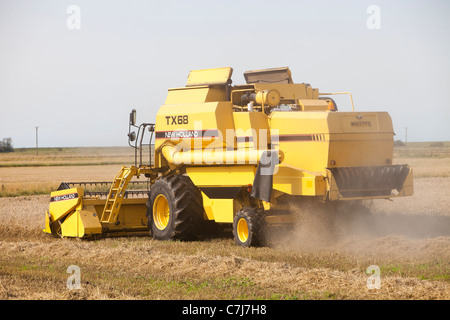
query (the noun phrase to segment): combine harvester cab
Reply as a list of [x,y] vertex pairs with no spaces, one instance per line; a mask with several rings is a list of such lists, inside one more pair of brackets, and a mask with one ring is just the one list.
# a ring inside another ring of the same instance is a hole
[[[190,71],[186,86],[169,89],[165,103],[158,111],[155,124],[147,123],[136,126],[136,111],[130,113],[128,141],[135,150],[135,165],[122,168],[112,183],[109,192],[102,198],[65,183],[52,194],[44,231],[64,237],[89,237],[146,233],[158,240],[181,240],[194,239],[213,224],[232,228],[236,244],[246,247],[264,244],[266,228],[294,223],[293,205],[301,208],[306,203],[334,204],[363,199],[390,199],[414,194],[412,169],[406,164],[393,164],[393,129],[391,117],[385,112],[356,112],[352,103],[352,111],[339,111],[331,95],[348,93],[322,93],[305,83],[294,83],[289,68],[276,68],[244,72],[247,84],[231,85],[232,68],[222,68]],[[127,198],[128,186],[132,178],[147,177],[147,190],[136,199]],[[151,132],[149,145],[154,141],[147,158],[143,156],[143,132]]]

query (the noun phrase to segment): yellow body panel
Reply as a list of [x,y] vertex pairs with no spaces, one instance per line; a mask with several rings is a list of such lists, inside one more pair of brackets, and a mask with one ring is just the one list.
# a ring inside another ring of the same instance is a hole
[[205,220],[213,220],[218,223],[233,223],[234,214],[237,210],[241,208],[238,204],[235,199],[211,199],[202,192],[203,201],[203,205],[205,210]]
[[82,237],[94,234],[102,234],[102,227],[96,214],[92,212],[84,210],[77,210],[70,215],[64,222],[61,226],[61,234],[65,237],[75,237],[82,238]]
[[273,146],[282,150],[284,157],[282,165],[294,168],[321,173],[327,165],[327,160],[329,151],[327,138],[329,133],[327,129],[326,121],[328,113],[323,112],[275,112],[271,118],[272,140]]
[[[208,148],[224,147],[228,143],[230,148],[234,148],[234,140],[226,141],[226,129],[234,130],[232,111],[232,107],[230,102],[206,102],[204,103],[198,103],[171,105],[165,105],[161,107],[156,116],[155,137],[155,149],[157,153],[162,145],[169,143],[179,145],[179,147],[186,150]],[[156,162],[156,166],[160,165]]]
[[274,175],[273,188],[284,193],[292,195],[315,196],[322,196],[326,195],[327,189],[327,184],[324,176],[317,173],[317,175],[282,165],[280,165],[276,174]]
[[410,168],[410,171],[407,177],[403,186],[403,188],[400,192],[400,196],[409,196],[413,195],[414,191],[413,180],[413,170],[414,169]]
[[70,212],[80,205],[82,197],[84,193],[82,188],[71,188],[73,189],[68,189],[51,192],[51,198],[49,207],[49,211],[52,221],[56,221],[62,218],[69,212]]
[[189,87],[193,86],[206,85],[223,85],[227,84],[230,80],[232,73],[232,68],[228,67],[222,68],[206,69],[198,70],[194,70],[190,71],[190,72],[186,86]]
[[[110,223],[101,223],[105,233],[126,234],[134,231],[139,232],[145,231],[147,227],[147,218],[146,214],[147,210],[146,204],[147,198],[127,198],[123,200],[116,220]],[[106,199],[83,199],[83,209],[91,212],[95,212],[97,216],[101,216],[104,208]]]
[[49,214],[48,209],[45,213],[45,217],[44,224],[45,226],[43,230],[41,230],[45,233],[51,234],[52,232],[50,225],[51,224],[49,216]]
[[254,85],[256,89],[261,90],[267,90],[274,89],[278,91],[281,96],[281,100],[293,100],[295,101],[299,99],[318,99],[318,92],[311,90],[311,88],[305,84],[288,84],[266,83],[259,83]]
[[186,173],[196,186],[200,187],[207,186],[217,186],[215,187],[225,186],[229,187],[234,186],[246,186],[253,183],[256,168],[253,166],[212,166],[208,167],[190,167],[186,169]]
[[328,104],[327,102],[323,100],[305,99],[299,99],[298,102],[301,108],[301,111],[327,111],[328,109]]
[[[190,167],[186,169],[186,173],[196,186],[202,190],[202,187],[219,188],[217,189],[223,188],[247,186],[253,183],[256,168],[253,166],[213,166],[208,167]],[[214,220],[220,223],[232,223],[238,205],[233,198],[225,199],[209,198],[206,194],[202,192],[203,200],[203,204],[207,220]]]
[[237,149],[246,148],[250,148],[262,150],[266,150],[268,145],[270,142],[270,133],[268,119],[264,113],[260,112],[233,112],[233,118],[235,130],[234,131],[236,137]]
[[[324,176],[326,167],[332,166],[331,161],[337,166],[380,166],[392,163],[393,151],[393,130],[389,114],[381,112],[342,113],[326,112],[275,112],[271,118],[271,128],[277,128],[279,135],[277,136],[279,149],[285,154],[283,164],[307,171],[319,172]],[[370,123],[370,127],[359,130],[361,123]],[[275,142],[272,136],[273,144]]]
[[213,217],[209,220],[213,220],[218,223],[232,223],[233,221],[235,209],[234,211],[234,199],[210,199],[208,204],[206,200],[205,208],[210,209],[207,211],[213,212]]

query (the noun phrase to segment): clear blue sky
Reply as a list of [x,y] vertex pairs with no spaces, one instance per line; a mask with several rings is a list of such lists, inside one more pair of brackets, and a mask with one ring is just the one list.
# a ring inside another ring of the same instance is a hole
[[[0,0],[0,138],[11,137],[15,147],[33,147],[35,143],[35,127],[39,125],[39,144],[43,147],[86,146],[118,146],[127,144],[128,115],[132,107],[138,110],[138,122],[153,122],[158,108],[164,103],[168,87],[185,86],[189,70],[229,66],[234,68],[233,83],[244,83],[242,73],[247,70],[285,66],[291,67],[294,82],[306,82],[323,92],[351,90],[357,110],[387,111],[391,114],[398,139],[403,139],[408,126],[408,141],[435,141],[450,140],[450,107],[449,103],[450,73],[450,1],[281,1],[130,1]],[[71,4],[80,7],[80,29],[70,30],[66,24],[69,16],[67,9]],[[380,7],[380,29],[368,30],[366,22],[371,15],[366,10],[371,4]],[[349,105],[346,100],[339,99],[342,105]]]

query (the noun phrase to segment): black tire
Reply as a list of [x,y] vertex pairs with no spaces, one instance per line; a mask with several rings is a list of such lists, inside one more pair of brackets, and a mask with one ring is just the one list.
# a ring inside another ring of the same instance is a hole
[[[150,188],[149,199],[147,203],[147,217],[150,234],[154,239],[161,240],[194,240],[200,232],[200,225],[203,219],[204,209],[200,191],[192,182],[189,177],[180,175],[170,175],[172,176],[163,177],[155,182]],[[166,214],[161,214],[162,209],[167,201],[167,210]],[[154,215],[154,208],[156,211]]]
[[[258,209],[250,207],[246,207],[237,212],[234,218],[233,223],[233,233],[236,244],[243,247],[260,246],[265,246],[265,238],[266,224],[264,212],[263,210]],[[247,228],[247,233],[241,231]]]

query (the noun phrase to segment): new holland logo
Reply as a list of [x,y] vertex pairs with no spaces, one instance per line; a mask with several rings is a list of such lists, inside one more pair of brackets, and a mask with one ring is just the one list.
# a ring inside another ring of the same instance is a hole
[[163,131],[157,131],[155,137],[157,139],[181,139],[204,138],[215,138],[219,137],[219,134],[217,129],[211,129],[207,130],[185,130]]
[[72,194],[68,194],[57,196],[51,197],[50,203],[51,202],[53,202],[62,201],[75,199],[79,197],[78,193],[70,193]]

